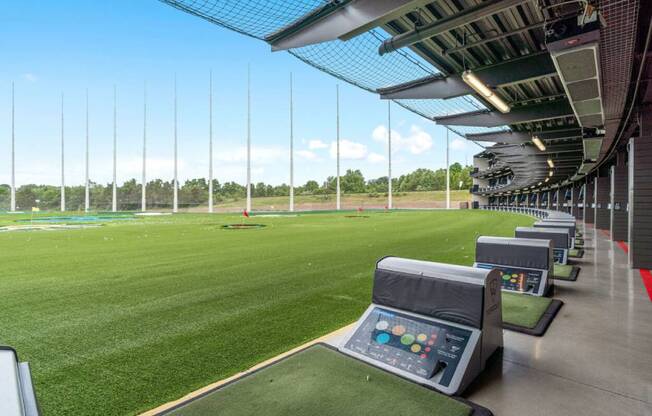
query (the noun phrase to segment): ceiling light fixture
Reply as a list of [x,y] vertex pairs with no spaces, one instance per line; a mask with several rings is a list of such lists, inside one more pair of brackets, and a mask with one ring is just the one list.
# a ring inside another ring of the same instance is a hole
[[535,145],[540,151],[545,151],[546,149],[546,148],[541,139],[537,136],[532,136],[532,141]]
[[498,110],[502,113],[509,113],[511,109],[509,105],[484,83],[470,70],[467,70],[462,73],[462,80],[479,94],[488,101]]
[[554,164],[551,158],[549,158],[548,157],[547,162],[550,168],[554,168]]
[[550,170],[548,176],[551,177],[553,176],[553,172],[554,171]]
[[548,178],[550,177],[546,178],[544,182],[548,183],[546,182],[548,182],[550,178]]

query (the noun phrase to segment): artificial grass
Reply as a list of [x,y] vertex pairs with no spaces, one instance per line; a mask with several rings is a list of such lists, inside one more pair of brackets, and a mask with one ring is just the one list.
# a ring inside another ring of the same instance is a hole
[[553,278],[559,280],[573,280],[573,272],[574,266],[568,264],[564,265],[560,264],[554,264]]
[[583,249],[577,248],[573,248],[575,249],[570,249],[568,255],[570,257],[581,258],[583,255]]
[[[294,217],[254,217],[250,221],[267,225],[263,230],[222,230],[220,225],[245,221],[240,216],[196,214],[139,218],[132,221],[115,221],[94,229],[43,232],[8,232],[0,234],[1,293],[0,300],[0,343],[16,346],[21,359],[30,361],[37,393],[44,415],[133,415],[231,375],[356,320],[369,304],[374,264],[381,256],[392,255],[466,265],[473,263],[476,238],[480,235],[512,236],[514,227],[532,225],[533,218],[506,213],[467,210],[463,211],[396,212],[391,215],[369,212],[370,218],[352,220],[340,214],[317,214]],[[14,224],[19,215],[0,216],[0,225]]]
[[469,416],[472,408],[465,404],[344,355],[321,345],[315,345],[292,356],[240,379],[169,413],[167,415],[202,416],[214,415],[227,416],[247,416],[251,415],[282,416],[291,415],[296,416],[313,415],[326,416],[359,415],[391,416],[400,415],[461,416]]
[[552,302],[551,298],[540,297],[520,294],[515,294],[506,292],[502,292],[502,312],[503,322],[518,326],[532,329],[535,327]]

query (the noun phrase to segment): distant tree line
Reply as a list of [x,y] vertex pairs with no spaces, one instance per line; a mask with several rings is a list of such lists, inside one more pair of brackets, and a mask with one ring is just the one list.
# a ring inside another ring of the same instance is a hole
[[[393,192],[406,192],[446,190],[446,169],[439,169],[435,171],[421,168],[392,180]],[[36,206],[41,209],[50,210],[58,209],[60,205],[60,186],[28,184],[18,187],[16,191],[17,209],[28,210]],[[346,194],[386,194],[388,190],[388,176],[366,180],[360,170],[348,170],[340,179],[341,191]],[[179,207],[189,207],[208,204],[208,181],[203,178],[187,180],[179,186]],[[147,206],[153,208],[171,207],[173,198],[173,182],[156,179],[147,183]],[[141,196],[141,186],[134,178],[117,187],[118,205],[119,210],[136,210],[140,208]],[[243,199],[246,195],[246,186],[233,182],[221,182],[213,180],[214,203]],[[103,185],[91,182],[90,191],[91,206],[95,210],[110,210],[112,203],[112,184]],[[314,180],[309,180],[303,185],[295,187],[295,195],[328,195],[336,192],[336,177],[329,177],[321,184]],[[469,189],[473,183],[470,177],[471,166],[463,167],[458,162],[450,165],[451,189]],[[257,197],[289,196],[289,188],[288,184],[271,185],[260,182],[252,185],[252,196]],[[66,205],[68,210],[81,210],[84,206],[84,186],[66,186]],[[5,210],[10,207],[10,186],[0,184],[0,209]]]

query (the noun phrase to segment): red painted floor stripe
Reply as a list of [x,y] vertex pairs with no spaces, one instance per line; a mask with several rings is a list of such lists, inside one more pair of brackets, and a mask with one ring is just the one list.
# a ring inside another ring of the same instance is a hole
[[645,287],[646,287],[647,292],[650,299],[652,302],[652,273],[647,269],[640,269],[640,273]]
[[628,245],[628,244],[622,241],[618,241],[617,243],[622,250],[627,254],[629,250]]

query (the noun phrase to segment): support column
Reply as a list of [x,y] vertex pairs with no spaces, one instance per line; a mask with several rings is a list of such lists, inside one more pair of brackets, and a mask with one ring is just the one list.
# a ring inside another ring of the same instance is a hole
[[652,169],[652,136],[644,136],[630,139],[629,145],[628,180],[628,217],[629,229],[628,234],[630,267],[652,269]]
[[611,167],[610,176],[610,231],[611,239],[615,241],[623,241],[627,240],[628,232],[627,200],[628,196],[628,173],[627,166],[623,163],[627,153],[623,152],[618,154],[618,160],[617,164]]
[[576,219],[579,218],[579,200],[580,186],[576,183],[572,185],[571,192],[571,215],[573,215]]
[[594,201],[595,187],[595,182],[593,177],[587,179],[585,188],[584,207],[584,220],[586,224],[594,224],[595,220],[595,205]]
[[609,177],[605,176],[595,177],[595,228],[602,230],[609,230],[610,226],[610,212],[609,207],[611,182]]

